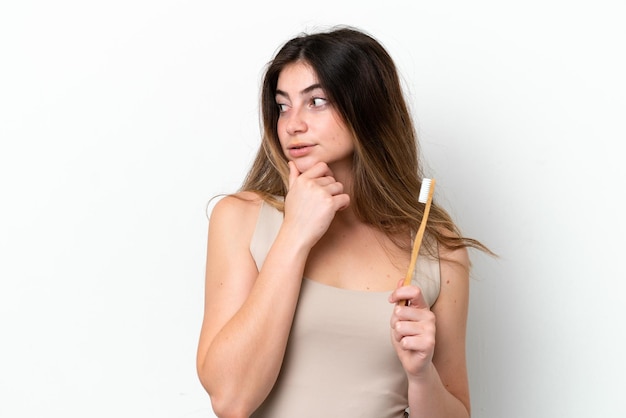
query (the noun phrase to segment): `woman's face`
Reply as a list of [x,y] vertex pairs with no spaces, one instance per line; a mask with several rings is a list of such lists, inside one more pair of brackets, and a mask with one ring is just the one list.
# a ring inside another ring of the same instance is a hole
[[316,74],[310,66],[302,62],[296,62],[285,67],[279,75],[275,100],[280,112],[277,124],[278,135],[283,152],[287,159],[294,162],[299,171],[303,172],[318,162],[326,162],[333,172],[351,169],[352,155],[354,151],[354,143],[352,135],[343,121],[327,98],[326,94],[319,84]]

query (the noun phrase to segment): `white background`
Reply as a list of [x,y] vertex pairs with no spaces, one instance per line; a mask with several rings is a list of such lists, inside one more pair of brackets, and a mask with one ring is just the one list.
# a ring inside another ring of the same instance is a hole
[[301,31],[346,23],[370,31],[386,46],[399,65],[418,127],[430,176],[437,179],[437,198],[455,216],[464,232],[485,242],[501,256],[496,260],[474,252],[468,346],[474,418],[625,417],[624,396],[626,302],[624,160],[626,101],[625,17],[622,1],[422,1],[210,2],[194,0],[30,1],[2,2],[0,16],[0,417],[212,417],[209,400],[195,374],[195,349],[201,320],[207,201],[217,193],[234,191],[240,184],[258,144],[258,89],[263,67],[281,43]]

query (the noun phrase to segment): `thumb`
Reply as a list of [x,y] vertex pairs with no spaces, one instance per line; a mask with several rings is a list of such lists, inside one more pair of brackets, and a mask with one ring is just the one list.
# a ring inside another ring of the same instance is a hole
[[422,292],[418,287],[418,293],[408,301],[410,306],[414,308],[423,309],[430,309],[429,305],[426,302]]
[[397,284],[395,290],[390,297],[390,301],[406,306],[411,306],[415,308],[425,308],[430,309],[430,308],[426,301],[420,288],[416,286],[412,285],[404,286],[404,279],[400,279]]
[[288,182],[290,190],[295,181],[301,173],[298,170],[294,162],[289,160],[288,164],[289,168],[289,177]]

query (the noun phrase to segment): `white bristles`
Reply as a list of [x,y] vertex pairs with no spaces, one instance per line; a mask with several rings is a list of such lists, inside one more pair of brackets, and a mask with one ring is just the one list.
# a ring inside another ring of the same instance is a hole
[[422,182],[419,195],[418,200],[421,203],[425,203],[427,202],[430,189],[432,183],[431,179],[424,178]]

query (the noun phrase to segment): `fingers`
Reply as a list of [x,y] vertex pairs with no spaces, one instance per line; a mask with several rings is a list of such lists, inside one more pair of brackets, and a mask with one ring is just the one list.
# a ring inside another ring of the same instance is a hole
[[294,183],[301,173],[299,171],[296,166],[294,162],[290,161],[288,162],[289,172],[289,177],[288,182],[290,190],[291,189]]
[[403,280],[398,282],[398,286],[392,293],[389,298],[389,303],[397,303],[407,301],[412,308],[425,309],[429,309],[430,307],[426,302],[420,288],[416,286],[403,286]]
[[285,197],[285,216],[283,224],[286,231],[298,231],[297,234],[306,246],[313,246],[328,229],[338,211],[346,208],[350,202],[348,194],[344,192],[344,185],[335,179],[332,172],[326,163],[319,162],[301,173],[294,162],[288,162],[289,169],[288,184],[288,191]]
[[[327,176],[333,176],[332,172],[326,163],[322,162],[318,162],[311,167],[303,172],[301,173],[307,178],[317,178]],[[289,162],[294,164],[294,168],[296,163]]]
[[426,357],[431,357],[434,351],[435,345],[435,329],[434,324],[427,322],[422,323],[418,322],[398,322],[392,332],[392,336],[403,350],[418,351],[424,353]]
[[317,180],[320,185],[324,186],[336,182],[331,171],[325,163],[318,163],[309,169],[301,173],[293,161],[288,161],[289,173],[289,180],[288,178],[289,190],[293,187],[297,179],[301,176],[305,179],[312,179]]
[[340,211],[345,209],[349,206],[350,202],[350,198],[348,194],[342,193],[343,194],[336,195],[334,200],[335,206],[336,211]]
[[[403,350],[418,351],[424,354],[426,358],[431,357],[434,351],[436,327],[435,314],[426,306],[420,307],[421,303],[424,299],[419,289],[414,286],[404,286],[397,289],[394,293],[398,293],[400,298],[405,291],[410,294],[419,293],[421,297],[415,298],[410,301],[417,301],[407,306],[399,304],[395,307],[391,319],[392,337]],[[390,301],[395,300],[390,297]]]
[[300,172],[294,162],[288,161],[289,171],[289,177],[288,181],[289,187],[289,191],[293,189],[300,178],[304,180],[303,184],[308,182],[310,186],[319,187],[329,195],[333,197],[333,207],[334,211],[342,210],[349,206],[350,200],[349,196],[344,193],[344,186],[334,178],[333,173],[325,162],[319,162],[304,172]]
[[424,309],[417,309],[413,307],[395,306],[391,321],[391,325],[393,329],[403,335],[403,336],[415,334],[423,334],[422,330],[432,330],[435,325],[435,316],[432,311]]

